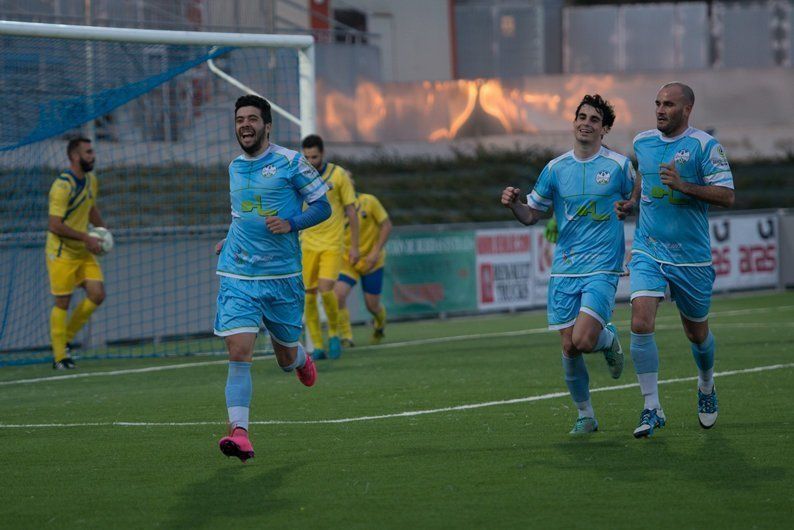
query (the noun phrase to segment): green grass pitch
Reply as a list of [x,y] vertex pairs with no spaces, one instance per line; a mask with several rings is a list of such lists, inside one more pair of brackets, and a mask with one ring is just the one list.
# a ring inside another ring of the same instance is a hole
[[[657,325],[662,402],[669,424],[648,440],[635,440],[631,435],[643,404],[637,386],[610,388],[637,382],[630,359],[620,381],[612,381],[600,354],[587,357],[600,432],[575,440],[568,435],[576,414],[562,380],[558,334],[545,331],[545,311],[391,324],[383,347],[367,347],[367,329],[356,328],[358,346],[336,361],[320,361],[318,385],[305,389],[293,374],[282,374],[272,357],[258,358],[253,367],[252,439],[257,456],[247,464],[221,456],[216,442],[225,432],[225,363],[222,357],[80,362],[78,372],[55,373],[46,365],[0,368],[0,528],[483,528],[779,528],[789,522],[794,490],[794,353],[794,292],[719,297],[713,301],[711,323],[716,339],[720,416],[715,428],[705,431],[697,423],[695,366],[673,305],[663,303]],[[614,318],[628,351],[628,305],[619,304]]]

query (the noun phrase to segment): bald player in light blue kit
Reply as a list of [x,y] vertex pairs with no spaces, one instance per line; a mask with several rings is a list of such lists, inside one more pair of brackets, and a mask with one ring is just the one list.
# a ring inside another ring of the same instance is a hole
[[630,198],[634,185],[634,170],[628,158],[604,147],[601,142],[615,121],[614,109],[598,94],[585,96],[576,110],[573,123],[574,149],[547,163],[525,204],[519,201],[520,189],[508,187],[502,192],[501,203],[512,211],[517,220],[526,225],[535,224],[549,208],[553,208],[559,231],[548,290],[548,321],[550,329],[559,330],[562,344],[562,362],[566,384],[578,411],[578,417],[570,434],[575,435],[593,433],[599,428],[590,399],[589,376],[582,353],[603,352],[612,378],[619,379],[623,368],[623,352],[614,326],[610,323],[619,276],[623,273],[625,247],[623,225],[612,210],[616,201]]
[[634,432],[635,438],[644,438],[665,425],[666,419],[660,403],[658,388],[659,355],[654,336],[657,308],[668,286],[675,302],[698,369],[698,421],[706,430],[715,424],[718,412],[717,394],[713,381],[715,341],[707,323],[715,274],[712,265],[708,212],[710,205],[729,207],[734,203],[733,177],[722,147],[712,136],[688,125],[695,98],[693,90],[683,83],[673,82],[661,87],[655,100],[657,128],[638,134],[633,143],[638,162],[639,176],[631,200],[616,202],[615,210],[621,219],[632,211],[640,198],[640,214],[633,244],[630,271],[632,314],[631,352],[644,401],[639,423]]
[[262,322],[269,332],[277,363],[286,372],[296,371],[299,380],[306,386],[314,385],[317,375],[316,368],[300,343],[304,300],[301,252],[298,236],[300,230],[321,222],[329,217],[331,209],[325,195],[328,189],[317,172],[300,153],[269,143],[272,120],[270,104],[260,96],[246,95],[237,99],[235,106],[235,129],[238,142],[244,153],[229,164],[229,175],[232,220],[226,240],[220,246],[217,274],[221,277],[214,331],[216,335],[224,337],[229,355],[229,368],[225,393],[230,433],[219,441],[220,450],[227,456],[235,456],[244,462],[255,455],[248,434],[252,384],[250,371],[256,338]]

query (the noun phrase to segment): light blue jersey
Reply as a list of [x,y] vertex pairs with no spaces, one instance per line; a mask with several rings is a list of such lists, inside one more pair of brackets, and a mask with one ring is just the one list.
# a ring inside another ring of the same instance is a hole
[[551,272],[551,276],[586,276],[605,273],[622,274],[625,249],[623,223],[618,220],[614,212],[614,202],[631,196],[635,175],[633,166],[627,157],[603,147],[598,153],[585,160],[577,160],[572,150],[547,163],[528,198],[529,207],[546,212],[552,205],[557,219],[559,233]]
[[270,143],[264,153],[254,158],[242,155],[232,161],[229,168],[232,220],[227,237],[218,261],[217,274],[235,278],[253,280],[282,278],[301,274],[301,251],[297,230],[285,234],[272,234],[265,225],[266,217],[277,216],[283,219],[293,218],[301,214],[304,202],[311,202],[321,199],[328,190],[318,173],[299,153]]
[[642,191],[638,226],[635,235],[632,252],[645,254],[660,263],[693,266],[706,266],[711,264],[711,253],[708,218],[709,204],[674,190],[662,184],[659,172],[661,163],[675,163],[683,181],[699,185],[721,186],[733,189],[733,177],[722,147],[713,137],[702,131],[691,127],[675,138],[666,138],[656,129],[641,133],[634,139],[634,147],[642,180]]

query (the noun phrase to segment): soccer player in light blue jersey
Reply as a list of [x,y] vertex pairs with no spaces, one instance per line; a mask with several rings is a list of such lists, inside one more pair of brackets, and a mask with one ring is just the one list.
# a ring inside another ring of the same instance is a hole
[[[317,376],[316,368],[300,343],[304,302],[299,231],[326,220],[332,211],[326,197],[327,188],[317,172],[300,153],[269,143],[272,121],[270,104],[259,96],[247,95],[239,98],[235,105],[235,127],[237,139],[244,153],[231,162],[229,169],[232,221],[226,238],[216,249],[220,254],[216,273],[221,276],[214,333],[225,338],[230,361],[225,393],[229,420],[229,434],[218,442],[223,455],[239,457],[244,462],[255,455],[248,436],[249,416],[252,387],[250,372],[256,338],[262,322],[269,331],[277,362],[285,372],[296,371],[299,379],[305,386],[313,386]],[[309,206],[303,211],[304,201]]]
[[703,429],[715,425],[718,411],[717,396],[713,381],[715,342],[708,325],[708,316],[715,273],[712,266],[708,218],[709,205],[729,207],[734,203],[733,177],[722,146],[709,134],[689,126],[689,119],[695,99],[694,92],[685,84],[674,82],[663,85],[655,100],[657,128],[638,134],[634,141],[640,177],[630,200],[616,202],[616,213],[622,218],[629,214],[640,198],[639,220],[633,243],[630,273],[632,314],[631,331],[631,352],[645,404],[634,437],[641,438],[652,435],[655,429],[664,427],[666,419],[660,403],[658,388],[659,355],[654,336],[657,308],[668,287],[675,302],[698,369],[698,418]]
[[564,377],[572,398],[578,410],[578,417],[571,434],[584,434],[596,431],[598,426],[590,399],[589,376],[582,353],[603,352],[612,378],[619,378],[623,369],[623,353],[615,327],[609,323],[614,305],[615,295],[619,277],[622,273],[625,249],[623,225],[612,210],[616,201],[630,198],[634,185],[634,169],[629,159],[603,146],[601,142],[615,121],[614,109],[598,94],[585,96],[576,110],[573,123],[574,149],[547,163],[525,204],[519,201],[519,188],[508,187],[502,192],[501,203],[512,211],[517,220],[526,225],[533,225],[552,207],[558,224],[558,234],[548,291],[548,328],[560,331]]

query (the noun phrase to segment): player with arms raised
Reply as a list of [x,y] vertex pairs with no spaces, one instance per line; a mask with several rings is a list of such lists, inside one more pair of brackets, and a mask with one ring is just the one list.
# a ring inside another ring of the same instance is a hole
[[603,352],[612,378],[619,378],[623,369],[623,354],[615,327],[608,323],[611,317],[619,277],[622,273],[625,249],[623,225],[612,211],[614,202],[631,196],[634,183],[634,171],[630,161],[625,157],[604,147],[601,141],[614,123],[615,115],[611,105],[598,94],[585,96],[576,109],[573,123],[574,149],[547,163],[525,204],[519,201],[520,189],[508,187],[502,192],[501,201],[525,225],[534,225],[549,208],[553,208],[559,229],[548,290],[548,328],[560,331],[565,382],[578,411],[578,417],[570,434],[576,435],[594,432],[599,428],[590,399],[589,376],[582,353]]

